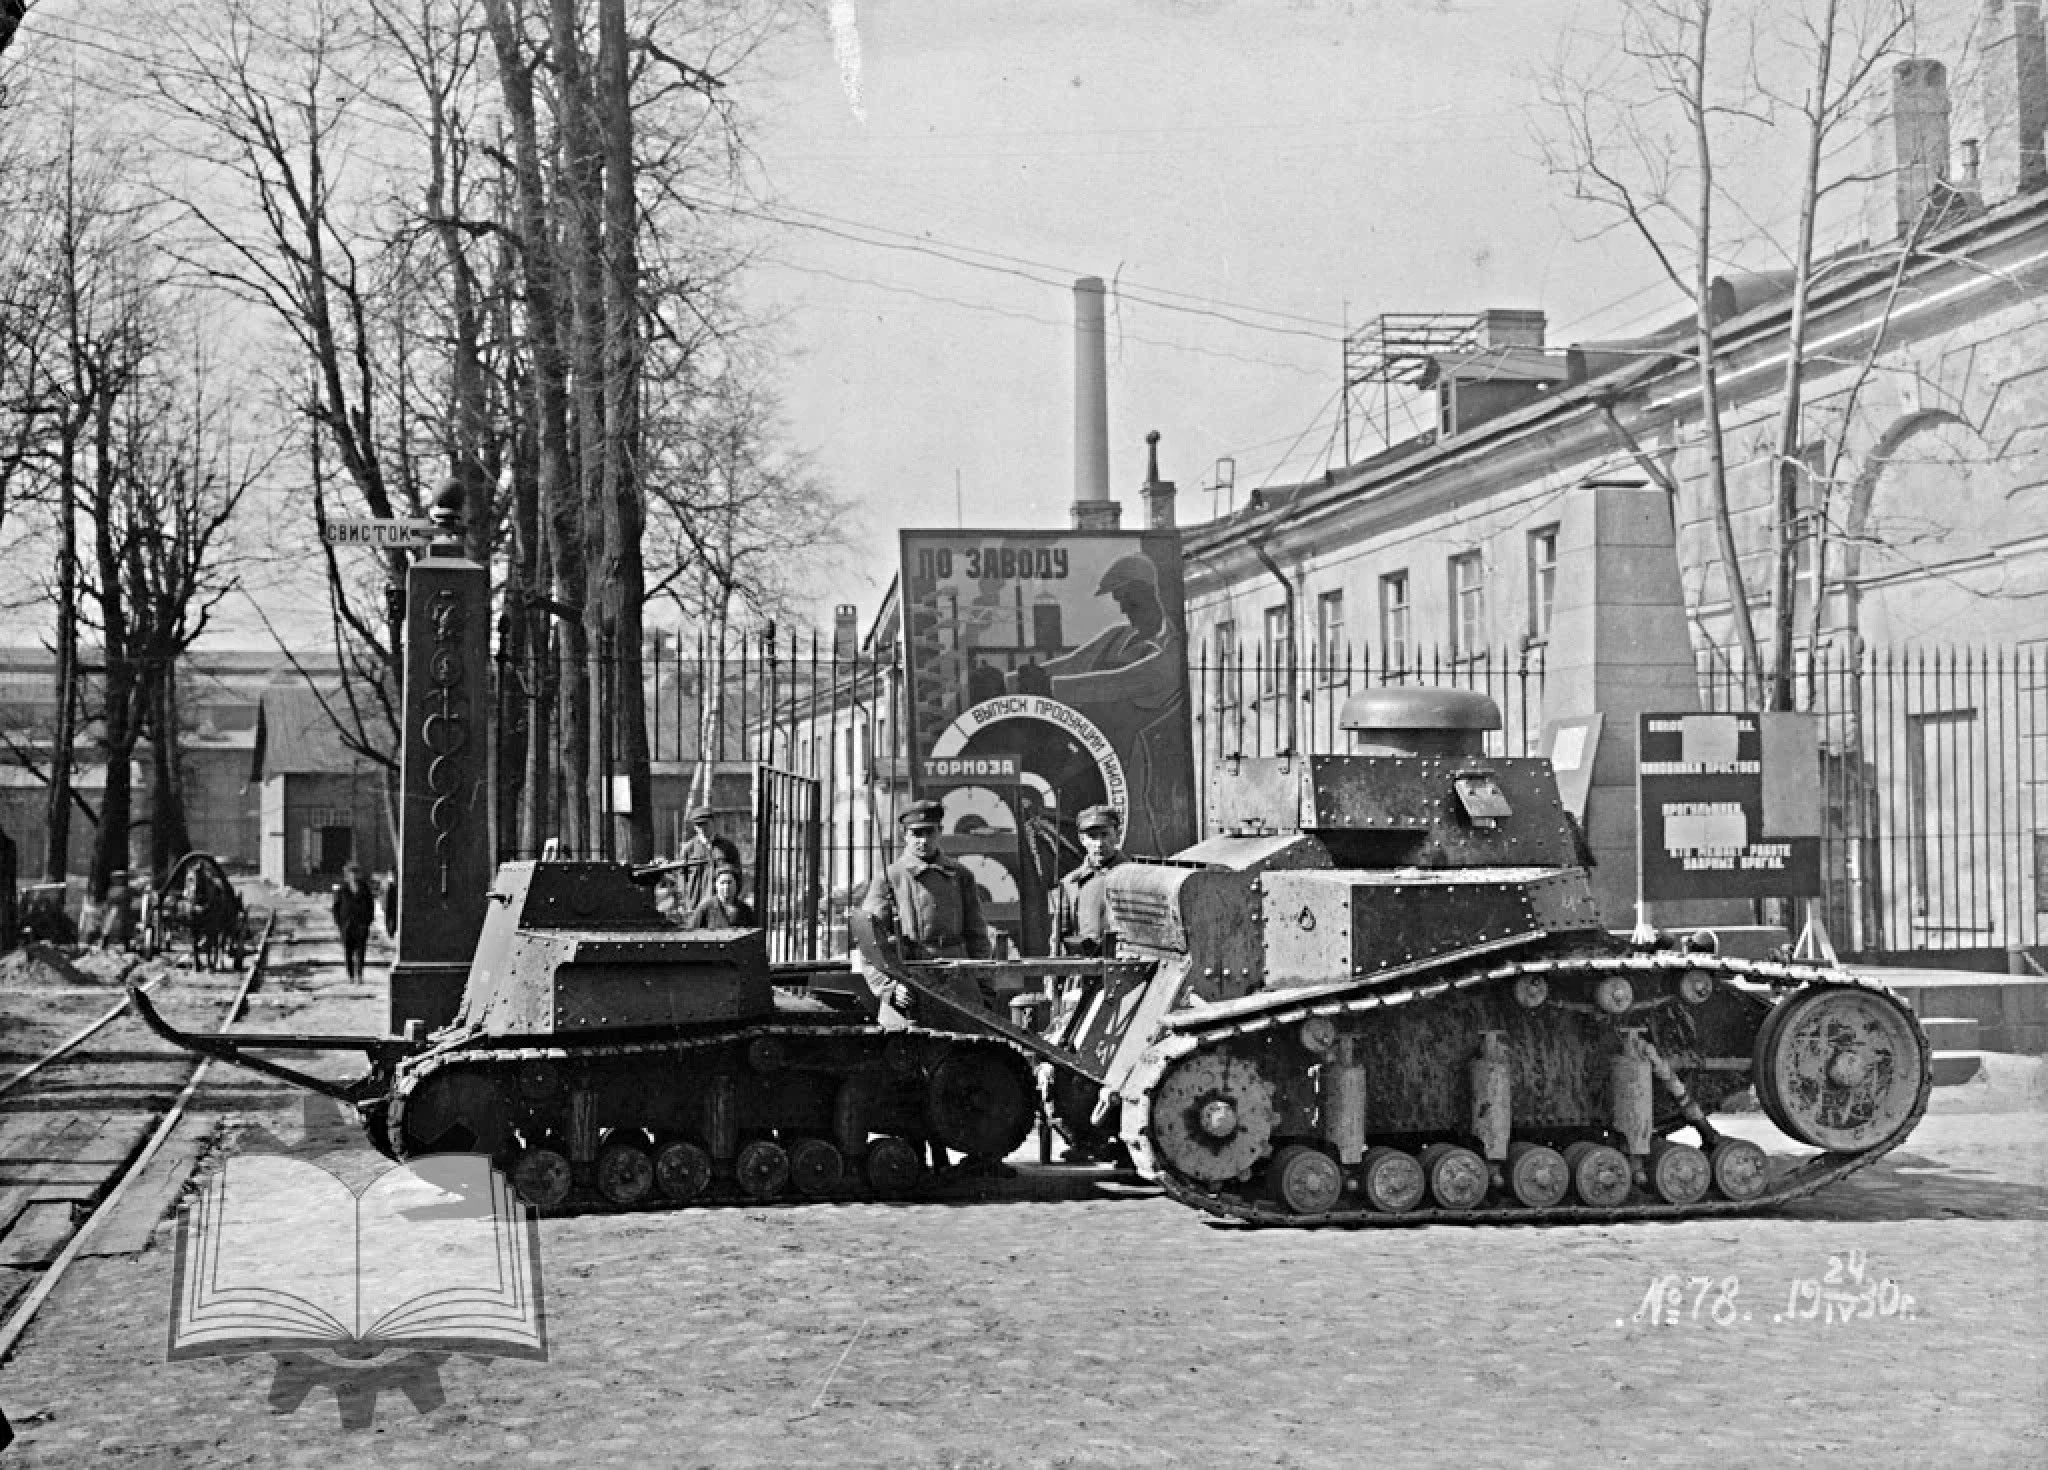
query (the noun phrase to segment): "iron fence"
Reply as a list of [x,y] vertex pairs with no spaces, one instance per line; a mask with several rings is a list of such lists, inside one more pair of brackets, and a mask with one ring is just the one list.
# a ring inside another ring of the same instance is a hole
[[[1827,656],[1800,669],[1800,707],[1819,717],[1824,802],[1822,915],[1840,951],[1869,961],[1938,954],[1945,962],[2002,967],[2009,951],[2041,946],[2048,907],[2048,652],[1956,652],[1909,650]],[[755,895],[786,922],[814,912],[817,936],[789,938],[789,955],[844,952],[844,914],[893,845],[892,812],[911,786],[901,664],[799,633],[737,640],[725,651],[667,643],[647,649],[640,670],[646,694],[657,848],[673,851],[690,807],[708,803],[729,816],[722,829],[741,845]],[[1386,664],[1362,655],[1276,666],[1259,655],[1194,662],[1188,670],[1198,813],[1205,813],[1205,772],[1227,757],[1341,753],[1349,747],[1340,712],[1352,694],[1393,685],[1453,685],[1487,692],[1502,709],[1503,727],[1488,737],[1489,750],[1506,755],[1541,754],[1545,712],[1542,646],[1458,659],[1432,654]],[[1699,670],[1702,705],[1712,711],[1750,707],[1737,674],[1710,662]],[[532,681],[531,669],[500,668],[514,695]],[[776,856],[785,843],[815,843],[815,857]],[[756,854],[756,831],[773,831],[772,852]],[[786,784],[791,778],[815,784],[808,794]]]
[[[1802,663],[1796,685],[1799,707],[1818,719],[1823,784],[1822,915],[1839,950],[1859,959],[1900,962],[1927,956],[1980,968],[2006,969],[2015,953],[2042,945],[2048,904],[2048,656],[2041,650],[1907,650],[1835,652]],[[1733,710],[1748,705],[1738,673],[1723,665],[1702,668],[1702,693],[1709,710]]]

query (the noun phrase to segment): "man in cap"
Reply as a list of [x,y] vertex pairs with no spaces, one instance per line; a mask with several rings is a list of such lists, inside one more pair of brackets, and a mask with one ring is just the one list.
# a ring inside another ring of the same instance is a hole
[[[941,851],[939,837],[944,805],[932,799],[906,803],[896,819],[904,837],[901,855],[874,875],[862,904],[863,911],[895,931],[902,956],[909,960],[990,958],[993,940],[982,913],[978,888],[972,874]],[[916,998],[909,988],[870,972],[864,976],[878,1000],[878,1023],[885,1027],[900,1027],[913,1021]],[[1015,1173],[997,1157],[967,1157],[958,1167],[962,1175],[1008,1177]],[[978,980],[971,986],[959,985],[954,992],[963,1005],[994,1009]],[[945,1151],[934,1139],[931,1146],[935,1168],[945,1170]]]
[[891,922],[906,945],[906,958],[989,958],[992,939],[980,908],[978,888],[966,869],[943,853],[939,837],[944,808],[938,800],[920,800],[907,803],[896,818],[904,840],[901,855],[872,879],[864,907],[869,913]]
[[1115,939],[1107,903],[1108,871],[1125,860],[1121,850],[1121,821],[1115,809],[1103,804],[1083,809],[1077,822],[1085,860],[1061,879],[1057,890],[1056,937],[1062,954],[1109,958],[1115,954]]
[[683,915],[691,915],[713,892],[713,878],[719,868],[728,867],[737,871],[740,866],[740,855],[734,843],[712,830],[717,813],[710,807],[700,807],[690,812],[688,819],[694,831],[678,855],[682,887],[678,906]]

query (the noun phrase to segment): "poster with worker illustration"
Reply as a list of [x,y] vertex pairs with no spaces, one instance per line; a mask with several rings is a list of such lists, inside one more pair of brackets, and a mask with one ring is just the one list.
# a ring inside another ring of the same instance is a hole
[[1034,887],[1047,891],[1079,854],[1073,819],[1086,807],[1106,803],[1124,814],[1126,851],[1169,855],[1194,841],[1194,803],[1182,562],[1177,532],[1054,532],[954,530],[902,532],[902,599],[911,749],[920,783],[930,762],[1013,756],[1020,770],[1014,798],[1027,809],[1009,814],[1039,872]]

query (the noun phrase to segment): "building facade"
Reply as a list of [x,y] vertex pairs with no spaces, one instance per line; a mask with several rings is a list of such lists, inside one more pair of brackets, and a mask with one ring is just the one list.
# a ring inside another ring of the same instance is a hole
[[[1976,94],[1950,99],[1945,66],[1928,58],[1900,63],[1871,127],[1874,185],[1863,240],[1844,245],[1809,301],[1794,520],[1797,701],[1821,715],[1824,772],[1844,841],[1835,853],[1830,919],[1846,946],[1863,952],[2017,948],[2042,941],[2048,795],[2048,697],[2030,659],[2048,649],[2048,392],[2037,367],[2048,347],[2048,196],[2042,189],[2043,50],[2036,6],[1986,3],[1968,68]],[[1737,617],[1746,603],[1768,654],[1780,485],[1776,447],[1791,318],[1788,277],[1753,276],[1716,282],[1714,334],[1729,504],[1726,535],[1715,509],[1689,325],[1626,342],[1549,347],[1531,311],[1477,313],[1413,381],[1437,398],[1436,431],[1308,484],[1263,488],[1239,513],[1186,532],[1191,640],[1211,666],[1257,667],[1204,700],[1211,751],[1230,749],[1250,701],[1263,748],[1342,748],[1300,724],[1304,698],[1268,699],[1290,677],[1312,684],[1410,665],[1422,649],[1464,683],[1507,660],[1541,659],[1540,705],[1526,725],[1603,715],[1585,818],[1608,918],[1625,923],[1634,902],[1634,718],[1645,710],[1754,706],[1757,696]],[[1998,682],[1832,680],[1878,654],[1938,661],[1952,645],[1992,651]],[[1967,116],[1978,137],[1952,141],[1950,115]]]

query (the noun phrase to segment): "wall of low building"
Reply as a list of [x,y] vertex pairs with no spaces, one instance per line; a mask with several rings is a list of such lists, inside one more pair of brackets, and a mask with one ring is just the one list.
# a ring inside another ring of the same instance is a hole
[[395,869],[396,860],[381,776],[367,772],[347,774],[283,774],[264,782],[262,876],[274,882],[304,891],[320,891],[339,882],[345,862],[353,861],[372,872]]

